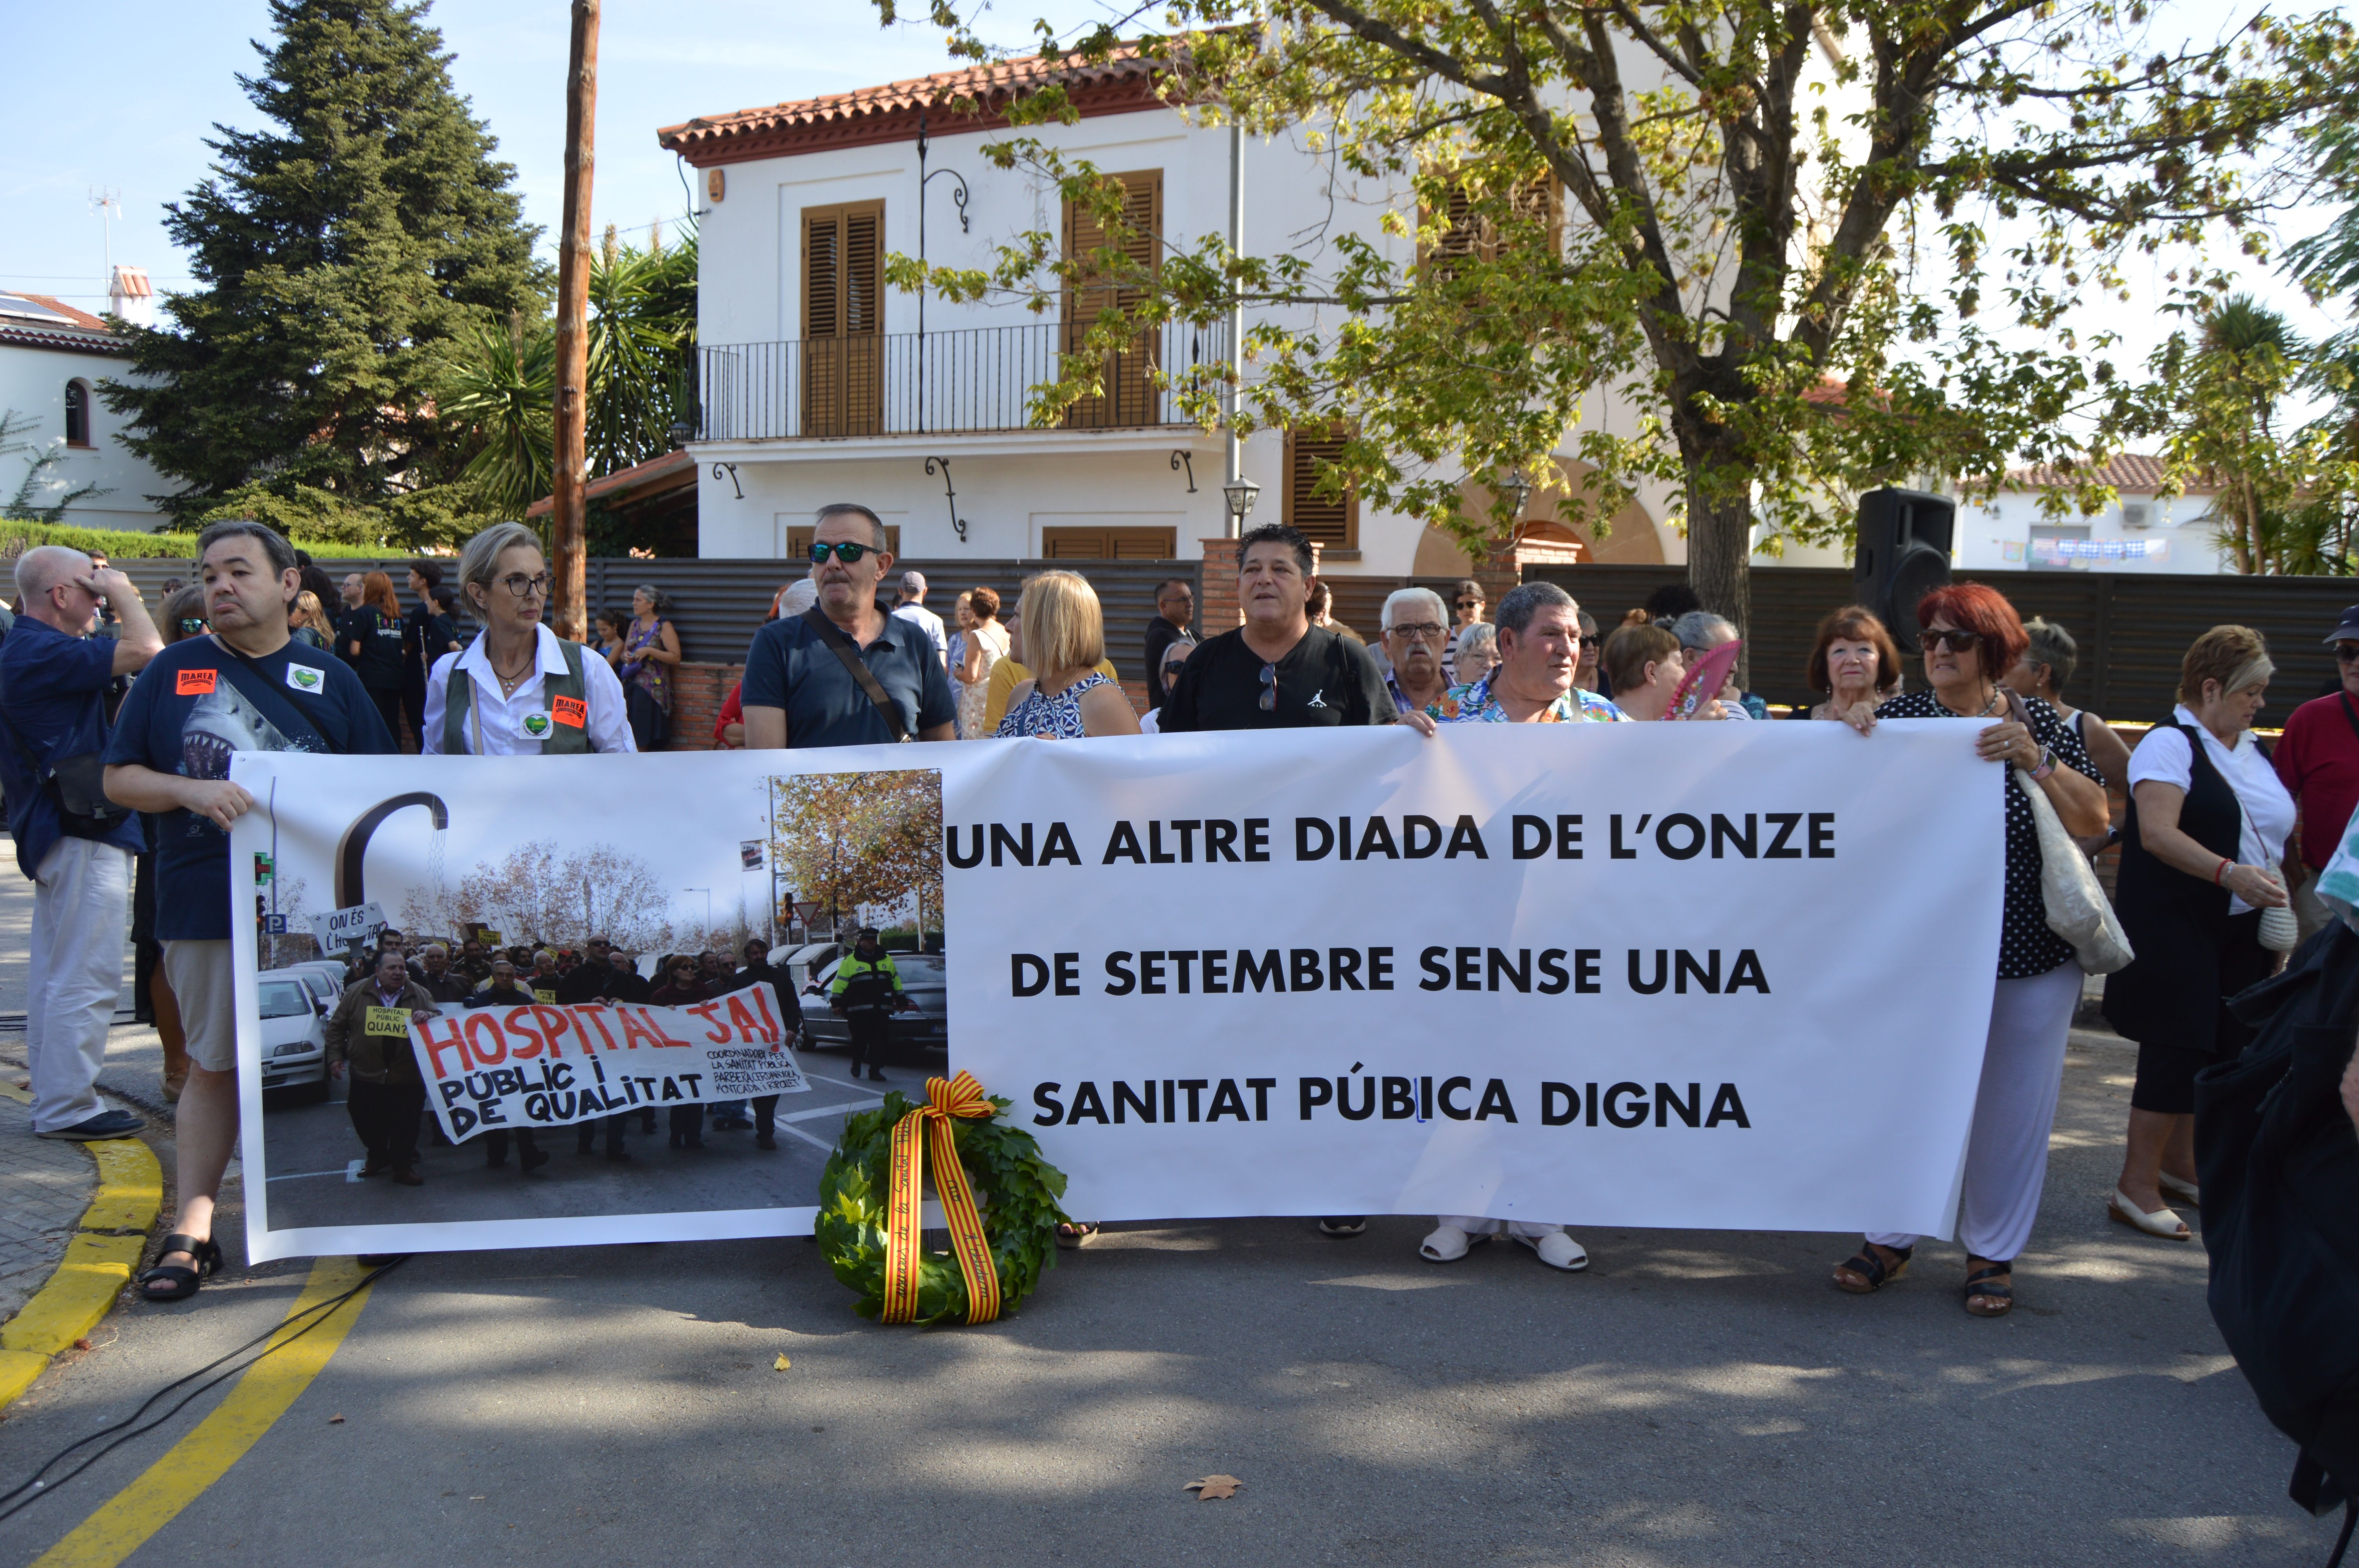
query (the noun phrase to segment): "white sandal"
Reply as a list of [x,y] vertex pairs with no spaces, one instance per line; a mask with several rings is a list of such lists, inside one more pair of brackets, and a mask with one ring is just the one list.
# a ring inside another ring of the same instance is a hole
[[1453,1226],[1442,1225],[1426,1238],[1420,1246],[1420,1256],[1430,1262],[1449,1263],[1462,1260],[1473,1247],[1490,1242],[1490,1234],[1472,1235]]
[[2200,1190],[2196,1184],[2182,1181],[2167,1173],[2158,1174],[2158,1184],[2163,1195],[2200,1207]]
[[1541,1261],[1562,1271],[1580,1271],[1588,1268],[1589,1260],[1586,1251],[1565,1232],[1560,1230],[1548,1232],[1538,1238],[1516,1236],[1513,1239],[1533,1251]]
[[2117,1187],[2107,1202],[2107,1213],[2112,1219],[2158,1238],[2184,1242],[2191,1239],[2191,1231],[2169,1206],[2150,1213],[2142,1210]]

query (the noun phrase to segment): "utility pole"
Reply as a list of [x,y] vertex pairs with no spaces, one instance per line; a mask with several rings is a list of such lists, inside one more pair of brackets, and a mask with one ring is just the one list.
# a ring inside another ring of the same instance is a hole
[[552,515],[553,627],[561,637],[579,642],[586,638],[583,485],[586,459],[586,325],[600,0],[571,0],[571,29],[566,92],[565,176],[556,314],[556,378]]
[[[1233,281],[1229,329],[1228,427],[1226,434],[1226,482],[1233,485],[1242,481],[1242,441],[1238,429],[1243,382],[1243,309],[1240,282]],[[1242,124],[1232,107],[1230,150],[1229,218],[1227,242],[1233,257],[1241,259],[1244,220],[1244,145]],[[1226,522],[1230,537],[1239,535],[1243,518],[1233,510]]]

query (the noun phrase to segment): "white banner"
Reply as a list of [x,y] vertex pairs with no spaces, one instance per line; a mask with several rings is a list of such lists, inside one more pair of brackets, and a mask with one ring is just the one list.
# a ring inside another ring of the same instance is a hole
[[531,1004],[450,1011],[406,1025],[431,1110],[454,1143],[485,1131],[564,1126],[646,1107],[661,1108],[810,1092],[785,1037],[769,985],[756,985],[688,1007]]
[[[568,759],[238,757],[232,774],[266,804],[237,824],[234,897],[266,918],[375,899],[413,937],[490,925],[516,939],[568,946],[599,935],[647,955],[722,946],[712,889],[742,892],[741,929],[786,936],[769,896],[898,929],[903,984],[940,1011],[897,1023],[888,1076],[913,1094],[925,1073],[970,1069],[1070,1175],[1069,1212],[1088,1220],[1249,1215],[1473,1214],[1584,1225],[1950,1232],[1990,1011],[2004,866],[2000,784],[1963,722],[1894,721],[1864,739],[1837,724],[1450,727],[1430,742],[1403,729]],[[254,1256],[804,1233],[840,1118],[883,1092],[843,1068],[841,1033],[802,1043],[811,1103],[779,1119],[778,1151],[753,1161],[744,1134],[707,1133],[703,1148],[632,1151],[626,1168],[569,1154],[529,1191],[455,1170],[406,1194],[330,1179],[354,1136],[328,1107],[263,1113],[254,987],[242,979],[249,1227]],[[243,977],[258,962],[256,923],[236,923]],[[250,851],[272,855],[278,873],[256,902]],[[757,835],[772,874],[742,874]],[[921,930],[942,956],[908,953]]]

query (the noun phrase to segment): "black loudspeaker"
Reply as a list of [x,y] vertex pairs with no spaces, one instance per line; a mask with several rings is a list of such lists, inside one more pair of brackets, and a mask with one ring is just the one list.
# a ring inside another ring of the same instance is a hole
[[1913,654],[1919,650],[1916,607],[1925,594],[1950,582],[1955,510],[1952,501],[1930,493],[1886,487],[1862,495],[1858,503],[1854,568],[1854,599],[1883,620],[1901,651]]

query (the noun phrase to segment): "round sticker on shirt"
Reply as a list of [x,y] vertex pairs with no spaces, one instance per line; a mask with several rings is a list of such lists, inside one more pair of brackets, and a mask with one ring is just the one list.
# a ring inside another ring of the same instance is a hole
[[549,732],[551,726],[550,715],[544,711],[536,711],[524,715],[520,724],[527,734],[537,739],[544,737]]
[[291,662],[286,667],[286,683],[290,688],[309,693],[321,691],[324,683],[324,671],[315,666]]

